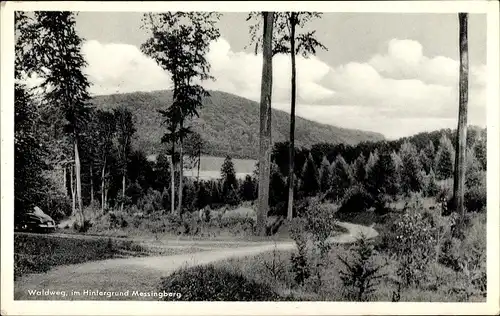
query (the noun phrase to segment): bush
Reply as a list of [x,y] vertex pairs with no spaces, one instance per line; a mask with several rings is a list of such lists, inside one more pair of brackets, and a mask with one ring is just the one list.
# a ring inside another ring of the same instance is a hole
[[[464,233],[465,238],[461,239],[453,237],[448,238],[444,244],[442,251],[443,253],[441,262],[447,266],[462,274],[464,279],[461,286],[459,286],[459,290],[470,296],[474,294],[481,295],[486,295],[486,214],[482,213],[468,216]],[[471,285],[470,288],[465,285]]]
[[468,186],[464,194],[464,205],[468,212],[477,212],[486,211],[487,203],[486,173],[483,172],[481,176],[477,176],[481,179],[476,180],[476,185]]
[[162,193],[153,189],[149,188],[146,194],[139,199],[137,204],[139,208],[143,211],[148,214],[163,209]]
[[185,301],[274,301],[279,299],[279,295],[268,285],[259,283],[253,280],[248,279],[240,273],[233,272],[223,268],[217,268],[212,265],[210,265],[178,270],[168,277],[162,278],[160,291],[176,292],[182,294],[180,300]]
[[386,275],[381,273],[382,265],[378,265],[374,260],[375,252],[373,245],[371,245],[364,235],[362,236],[350,251],[349,259],[338,256],[339,260],[344,264],[344,270],[340,270],[340,277],[344,285],[344,288],[346,292],[346,299],[354,301],[368,301],[372,296],[381,280]]
[[400,264],[397,274],[401,278],[403,283],[407,286],[418,283],[428,264],[435,255],[435,232],[429,217],[424,215],[423,205],[421,199],[417,198],[408,203],[405,208],[404,212],[392,225],[390,248],[396,255]]
[[63,194],[52,194],[48,199],[48,207],[45,211],[46,214],[52,217],[55,221],[59,221],[65,217],[70,215],[72,211],[71,199]]
[[294,279],[297,285],[302,286],[307,279],[311,276],[311,269],[310,264],[307,257],[307,236],[305,233],[304,228],[305,224],[304,219],[300,218],[294,218],[289,226],[291,238],[294,240],[297,246],[297,253],[293,253],[291,256],[291,264],[292,262],[291,270],[294,275]]
[[124,228],[128,227],[128,222],[123,213],[119,212],[120,213],[110,212],[109,215],[109,228],[112,229],[120,228]]
[[358,184],[349,188],[341,202],[341,206],[338,212],[341,213],[347,213],[364,212],[368,210],[373,204],[373,200],[372,196],[368,193],[362,185]]

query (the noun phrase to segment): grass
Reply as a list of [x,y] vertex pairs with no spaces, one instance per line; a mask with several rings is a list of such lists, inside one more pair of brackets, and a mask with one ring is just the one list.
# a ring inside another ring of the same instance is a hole
[[[329,301],[347,301],[343,293],[344,287],[339,272],[344,267],[336,255],[345,256],[348,246],[339,245],[330,251],[327,268],[322,273],[323,284],[319,291],[315,291],[312,282],[307,281],[303,286],[299,286],[294,283],[294,276],[290,268],[292,251],[271,251],[252,257],[231,259],[216,263],[215,267],[241,274],[250,280],[269,285],[282,297],[293,297],[298,300]],[[437,270],[431,270],[428,274],[438,275],[445,279],[439,281],[439,286],[431,281],[419,288],[413,287],[402,289],[400,302],[460,302],[465,300],[462,294],[453,292],[453,283],[461,277],[455,272],[440,266]],[[370,301],[391,302],[393,293],[397,290],[397,286],[392,277],[396,269],[396,265],[387,254],[378,254],[375,260],[380,263],[388,261],[388,265],[382,271],[388,275],[377,288]],[[467,301],[485,301],[482,297],[472,296]]]
[[92,261],[135,256],[162,255],[173,255],[186,253],[203,250],[195,247],[178,248],[155,246],[148,246],[137,243],[130,240],[119,240],[108,238],[91,238],[83,239],[59,237],[47,235],[15,235],[14,240],[14,273],[16,278],[29,273],[40,273],[49,271],[51,268],[62,265],[77,264]]

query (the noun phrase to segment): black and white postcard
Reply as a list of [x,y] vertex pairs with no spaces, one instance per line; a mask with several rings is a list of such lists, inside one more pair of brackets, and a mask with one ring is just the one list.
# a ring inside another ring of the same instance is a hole
[[2,315],[199,315],[454,314],[498,314],[499,308],[499,3],[494,1],[324,2],[1,2],[1,123]]

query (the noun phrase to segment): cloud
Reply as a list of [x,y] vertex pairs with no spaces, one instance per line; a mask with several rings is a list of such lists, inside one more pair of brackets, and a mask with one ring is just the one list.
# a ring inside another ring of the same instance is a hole
[[102,44],[94,40],[83,43],[82,52],[88,64],[88,66],[85,71],[91,83],[91,93],[98,95],[103,94],[121,93],[139,91],[148,91],[164,89],[169,89],[171,86],[170,76],[159,67],[155,61],[142,53],[137,47],[132,45],[111,43]]
[[[254,100],[260,100],[260,91],[262,67],[262,56],[244,52],[233,52],[228,42],[221,37],[218,41],[211,43],[210,50],[207,57],[211,65],[211,72],[217,80],[213,82],[204,83],[208,88],[215,89],[239,95]],[[331,96],[334,92],[318,84],[321,80],[328,72],[330,68],[327,64],[315,57],[306,58],[297,55],[297,97],[305,102],[311,102]],[[289,101],[291,90],[290,86],[291,72],[291,64],[290,57],[285,55],[278,55],[273,58],[273,100],[280,101]]]
[[[329,72],[321,82],[325,87],[336,92],[333,97],[318,102],[325,105],[343,105],[347,104],[364,108],[376,109],[377,113],[385,116],[389,122],[399,119],[421,118],[450,119],[456,119],[456,113],[458,105],[458,84],[459,62],[441,55],[433,58],[426,57],[423,53],[423,48],[417,41],[393,39],[389,41],[386,53],[374,55],[366,62],[353,62],[333,68]],[[486,98],[485,97],[486,69],[485,65],[471,65],[469,97],[469,107],[471,120],[480,125],[485,125]]]
[[[297,115],[319,122],[344,127],[380,132],[389,137],[393,137],[412,134],[423,130],[454,127],[457,121],[459,64],[457,60],[442,56],[427,57],[421,43],[408,39],[393,39],[388,41],[386,51],[372,56],[365,61],[354,61],[341,65],[329,65],[314,56],[307,58],[297,55]],[[93,40],[84,43],[82,51],[89,65],[85,70],[92,85],[91,94],[105,94],[168,89],[172,86],[170,76],[153,60],[144,54],[134,45],[100,42]],[[211,65],[211,73],[217,80],[202,83],[206,88],[228,92],[257,101],[260,99],[262,56],[240,51],[233,51],[230,44],[223,38],[211,43],[207,58]],[[487,70],[485,65],[470,65],[469,122],[476,125],[486,125],[486,80]],[[290,56],[278,55],[273,58],[273,106],[289,112],[291,66]],[[37,82],[38,78],[33,78],[31,82]]]

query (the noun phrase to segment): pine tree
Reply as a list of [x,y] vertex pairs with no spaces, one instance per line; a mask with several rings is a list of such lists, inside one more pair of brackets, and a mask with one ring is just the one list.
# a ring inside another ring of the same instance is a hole
[[418,154],[418,159],[422,168],[424,172],[428,173],[433,166],[433,162],[426,154],[424,149],[422,149]]
[[255,182],[253,178],[249,175],[247,175],[242,185],[241,186],[241,197],[243,201],[254,201],[256,198],[256,191]]
[[365,170],[366,175],[367,177],[369,173],[370,175],[371,170],[379,159],[379,155],[377,149],[374,150],[374,151],[370,153],[369,157],[366,163]]
[[399,194],[401,190],[401,186],[403,167],[403,162],[400,156],[397,152],[393,151],[391,154],[392,162],[394,166],[395,170],[393,177],[394,184],[393,187],[396,192],[394,195]]
[[231,157],[227,156],[221,168],[222,184],[222,192],[224,199],[224,203],[231,205],[235,205],[239,203],[239,197],[237,193],[238,191],[238,183],[233,163]]
[[435,148],[433,143],[430,139],[429,142],[426,147],[421,150],[419,154],[419,158],[424,169],[426,173],[430,173],[430,169],[434,167],[434,162],[436,154]]
[[301,180],[302,180],[301,191],[305,196],[313,196],[317,194],[319,190],[319,173],[315,164],[313,158],[311,154],[309,154],[307,160],[306,160],[302,169],[302,173]]
[[405,194],[409,195],[411,191],[412,192],[419,192],[422,188],[422,182],[421,173],[422,167],[418,158],[417,148],[410,142],[406,142],[402,144],[399,155],[400,154],[402,162],[401,177],[401,188]]
[[474,149],[467,148],[466,164],[466,168],[465,181],[466,188],[480,187],[482,182],[481,169],[481,165],[475,154]]
[[486,135],[482,136],[479,136],[476,140],[473,147],[475,155],[480,163],[481,169],[486,171],[487,163],[487,148]]
[[351,171],[349,166],[341,155],[338,155],[335,160],[330,169],[331,177],[331,182],[330,186],[332,190],[332,194],[335,200],[341,200],[344,196],[344,195],[347,190],[352,184],[352,178]]
[[76,185],[76,202],[81,218],[81,224],[85,224],[85,217],[83,211],[81,184],[80,144],[83,127],[88,119],[90,106],[88,102],[90,98],[88,90],[90,84],[83,71],[87,64],[81,52],[83,41],[76,33],[75,22],[75,13],[64,11],[35,11],[33,31],[37,36],[27,56],[31,61],[32,69],[43,81],[39,87],[42,92],[42,98],[45,104],[59,113],[58,117],[63,121],[62,126],[53,125],[58,138],[61,134],[61,128],[67,138],[71,141],[74,154],[74,165]]
[[425,193],[426,196],[435,196],[439,193],[439,188],[435,174],[432,168],[431,168],[426,178]]
[[367,179],[366,184],[367,190],[376,200],[380,201],[386,194],[392,197],[396,197],[399,192],[397,177],[397,170],[392,156],[387,152],[383,152],[378,158],[367,174]]
[[366,164],[366,160],[362,152],[354,162],[353,167],[353,176],[355,180],[358,184],[363,184],[366,178],[366,167],[365,169]]
[[201,209],[205,207],[211,203],[211,200],[210,195],[206,187],[206,185],[204,181],[199,181],[197,185],[196,197],[196,201],[195,205],[197,209]]
[[271,165],[270,183],[269,190],[269,205],[272,207],[276,206],[280,203],[284,203],[286,200],[286,181],[284,177],[281,173],[277,164],[273,163]]
[[330,164],[327,158],[324,156],[321,163],[320,168],[320,173],[319,171],[320,177],[320,191],[324,193],[328,191],[330,189],[331,177],[330,168]]
[[449,138],[445,134],[440,138],[439,145],[435,158],[434,167],[436,175],[439,180],[447,179],[453,176],[454,162],[455,157],[453,146]]

